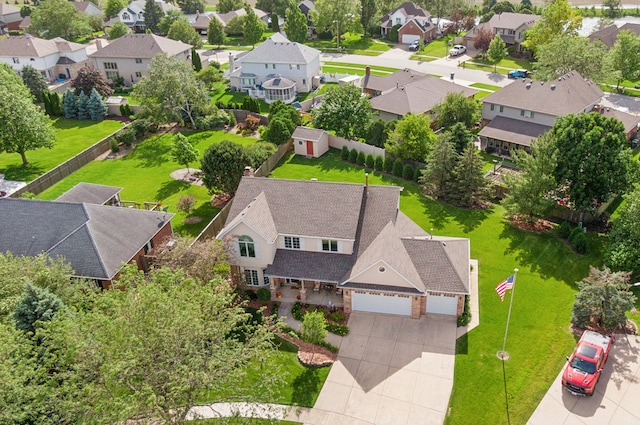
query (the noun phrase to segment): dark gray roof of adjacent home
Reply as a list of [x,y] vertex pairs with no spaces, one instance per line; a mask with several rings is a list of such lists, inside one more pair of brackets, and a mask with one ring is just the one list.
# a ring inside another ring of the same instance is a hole
[[104,204],[118,194],[123,188],[89,183],[81,182],[76,185],[61,195],[56,200],[61,202],[88,203],[102,205]]
[[448,93],[461,93],[468,97],[475,95],[478,91],[475,89],[464,86],[458,85],[449,81],[431,76],[425,75],[424,77],[393,89],[378,96],[374,97],[370,100],[372,109],[386,112],[403,116],[408,113],[421,114],[430,111],[437,105],[442,102]]
[[554,80],[544,82],[527,79],[518,80],[483,98],[481,102],[495,104],[520,109],[538,112],[554,116],[562,116],[572,113],[579,113],[598,102],[603,96],[602,90],[593,82],[584,78],[576,71],[572,71]]
[[514,143],[525,146],[530,146],[532,141],[551,129],[551,127],[527,121],[498,116],[478,132],[480,136]]
[[225,227],[252,202],[263,192],[279,234],[307,236],[313,236],[353,240],[356,236],[356,232],[364,189],[364,185],[315,181],[301,181],[252,177],[243,177],[234,198]]
[[183,42],[169,39],[152,34],[127,34],[112,41],[106,46],[98,50],[89,56],[99,58],[140,58],[151,59],[159,53],[165,53],[170,57],[191,50],[192,46]]
[[325,131],[321,129],[310,128],[301,126],[298,126],[294,131],[291,137],[294,139],[300,139],[314,141],[318,141],[324,135]]
[[617,37],[620,31],[625,30],[631,31],[637,35],[640,35],[640,24],[634,23],[625,23],[622,27],[618,27],[614,24],[594,32],[588,36],[589,40],[593,41],[598,40],[602,41],[608,48],[612,48],[617,40]]
[[391,74],[383,76],[379,76],[371,74],[365,75],[363,86],[365,89],[369,89],[383,93],[408,84],[419,79],[426,78],[426,74],[407,68],[399,70]]
[[274,277],[285,277],[303,280],[307,280],[340,283],[342,277],[346,274],[353,264],[353,255],[331,253],[303,251],[279,249],[276,253],[273,263],[267,267],[265,274]]
[[604,116],[611,118],[614,118],[620,121],[623,125],[625,129],[625,133],[629,133],[638,128],[638,124],[640,123],[640,117],[635,115],[634,115],[608,107],[601,107],[598,112]]
[[469,239],[444,238],[430,239],[426,237],[421,238],[403,238],[402,242],[427,289],[431,291],[468,294],[470,289],[469,282]]
[[300,43],[293,42],[286,40],[281,34],[277,34],[266,40],[247,53],[241,58],[236,59],[238,62],[257,63],[273,63],[296,64],[308,64],[312,61],[320,56],[320,51]]
[[70,264],[76,276],[109,280],[115,276],[124,263],[129,262],[164,226],[169,225],[174,214],[100,205],[49,201],[3,198],[0,202],[0,222],[12,224],[2,229],[0,241],[0,252],[10,252],[16,255],[32,256],[45,253],[52,257],[64,257]]

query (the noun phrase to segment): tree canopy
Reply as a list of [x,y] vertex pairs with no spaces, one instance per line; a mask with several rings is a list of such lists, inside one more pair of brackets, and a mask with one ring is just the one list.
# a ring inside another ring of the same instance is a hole
[[319,108],[313,111],[313,123],[316,128],[320,128],[331,131],[335,131],[336,135],[346,138],[359,137],[364,137],[370,121],[371,111],[370,101],[367,96],[363,96],[359,88],[351,84],[347,84],[340,86],[331,88],[325,93]]
[[385,146],[387,153],[395,157],[405,160],[411,160],[424,162],[427,156],[431,151],[436,140],[436,136],[430,126],[431,122],[428,116],[423,114],[407,114],[398,122],[393,132],[391,132]]
[[487,56],[490,62],[494,64],[494,72],[496,72],[496,67],[498,62],[505,58],[507,54],[507,50],[504,41],[500,35],[496,34],[491,41],[488,48],[487,52]]
[[625,201],[620,207],[618,211],[618,215],[612,219],[612,228],[609,234],[609,244],[606,256],[605,263],[612,269],[616,271],[629,271],[635,276],[640,276],[640,224],[638,220],[640,216],[640,185],[636,183],[632,191],[625,196]]
[[426,193],[435,198],[443,200],[448,202],[452,194],[455,189],[454,184],[455,179],[454,172],[459,155],[456,151],[453,144],[446,134],[440,134],[437,139],[432,150],[426,159],[426,168],[421,171],[421,175],[420,182]]
[[48,92],[48,86],[41,73],[30,65],[26,64],[21,71],[21,76],[24,83],[34,98],[36,102],[40,103],[43,102],[43,93]]
[[104,13],[107,18],[112,18],[118,15],[119,12],[128,4],[126,0],[107,0],[104,10]]
[[441,103],[434,108],[436,112],[436,121],[439,127],[448,128],[461,121],[467,128],[472,128],[475,123],[480,119],[481,113],[481,107],[478,101],[471,98],[466,97],[463,93],[449,92]]
[[220,46],[226,42],[226,37],[222,23],[217,19],[211,19],[208,25],[207,35],[207,39],[210,44],[215,45],[219,48]]
[[44,147],[53,148],[55,137],[49,119],[40,108],[33,103],[33,98],[29,90],[24,84],[22,80],[8,65],[0,64],[0,98],[6,100],[0,103],[0,148],[3,152],[20,154],[23,165],[29,164],[25,152]]
[[286,10],[286,17],[284,27],[284,31],[286,34],[288,39],[294,42],[303,43],[307,38],[307,18],[293,1]]
[[608,62],[611,72],[608,79],[615,81],[618,89],[621,82],[625,80],[637,80],[640,76],[640,37],[636,34],[627,30],[621,30],[618,35],[615,43],[608,56]]
[[153,33],[157,33],[159,29],[158,26],[161,20],[164,15],[163,11],[159,4],[154,0],[145,0],[145,4],[143,13],[144,15],[144,22],[147,29]]
[[244,39],[250,44],[254,45],[259,42],[265,29],[265,25],[258,17],[251,6],[245,6],[245,12],[246,12],[243,23],[243,31]]
[[187,19],[183,17],[176,20],[171,24],[169,30],[167,34],[167,38],[180,41],[184,43],[192,45],[195,48],[200,48],[202,45],[202,40],[199,34],[192,28]]
[[349,31],[357,32],[361,31],[359,18],[360,14],[360,4],[359,0],[317,0],[315,3],[316,11],[310,11],[312,21],[319,31],[329,31],[338,38],[343,34]]
[[176,2],[184,14],[194,14],[198,12],[204,13],[205,9],[205,0],[176,0]]
[[121,21],[116,21],[107,31],[107,39],[112,40],[119,38],[123,36],[131,33],[131,29]]
[[211,145],[205,152],[201,162],[201,169],[203,173],[203,183],[211,193],[224,193],[231,194],[235,193],[246,166],[251,166],[250,161],[246,152],[242,146],[227,140],[223,140],[222,142]]
[[37,34],[43,38],[49,39],[61,37],[67,40],[72,41],[78,37],[91,34],[92,30],[87,15],[78,11],[68,0],[43,0],[31,15],[31,20],[30,31]]
[[158,31],[162,34],[168,34],[172,24],[176,21],[180,19],[185,19],[185,17],[181,10],[171,9],[159,20],[158,26]]
[[219,0],[217,5],[217,9],[218,13],[227,13],[231,11],[237,10],[242,8],[244,3],[242,0]]
[[75,78],[71,82],[71,86],[74,90],[75,94],[78,95],[82,92],[89,95],[94,88],[101,96],[106,97],[110,96],[113,92],[113,91],[98,69],[90,66],[83,66],[78,72]]
[[597,81],[602,81],[605,73],[605,59],[609,49],[600,40],[590,41],[588,38],[576,35],[560,35],[544,45],[539,46],[537,51],[536,78],[545,81],[553,80],[571,71],[578,71],[583,77]]
[[555,38],[563,34],[576,35],[582,24],[582,18],[579,12],[573,9],[567,0],[555,0],[549,3],[543,8],[541,17],[525,34],[525,39],[522,45],[531,50],[537,53],[539,47],[550,42]]
[[188,169],[190,163],[195,162],[199,156],[199,152],[196,148],[195,149],[187,138],[187,137],[180,133],[176,133],[173,138],[173,145],[171,154],[173,160],[179,164],[183,165]]

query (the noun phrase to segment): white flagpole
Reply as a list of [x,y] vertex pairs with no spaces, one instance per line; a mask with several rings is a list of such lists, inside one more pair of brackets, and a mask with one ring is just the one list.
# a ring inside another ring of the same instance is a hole
[[514,277],[510,301],[510,305],[509,307],[507,320],[505,332],[503,344],[502,351],[501,351],[503,358],[507,355],[505,351],[508,331],[510,320],[511,313],[512,309],[513,299],[515,290],[516,278],[517,272],[519,271],[516,267],[514,270]]

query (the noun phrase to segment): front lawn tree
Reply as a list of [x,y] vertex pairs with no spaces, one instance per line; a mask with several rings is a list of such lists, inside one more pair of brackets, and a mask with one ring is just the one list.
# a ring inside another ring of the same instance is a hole
[[612,75],[614,78],[618,91],[621,82],[625,80],[630,80],[634,81],[640,78],[640,37],[636,34],[627,30],[622,30],[618,35],[613,48],[609,53],[608,61],[613,72]]
[[294,42],[303,43],[307,38],[307,18],[298,7],[296,3],[292,2],[287,9],[285,23],[283,28],[289,40]]
[[579,11],[573,9],[567,0],[556,0],[549,3],[543,8],[541,18],[530,28],[526,32],[524,42],[521,44],[528,49],[537,53],[537,49],[541,46],[550,42],[555,38],[563,34],[576,34],[582,25],[582,17]]
[[195,148],[191,144],[187,137],[180,133],[176,133],[173,138],[173,145],[171,153],[172,159],[179,164],[184,165],[187,170],[187,176],[189,172],[189,164],[197,160],[199,155],[199,151]]
[[168,34],[172,24],[180,19],[185,19],[185,18],[181,10],[172,9],[167,11],[167,12],[160,20],[158,25],[158,29],[161,34]]
[[408,114],[398,121],[394,131],[390,133],[389,137],[385,145],[386,152],[395,157],[404,160],[411,160],[424,162],[427,156],[431,151],[436,140],[436,136],[430,125],[431,122],[428,116],[424,114]]
[[22,80],[33,96],[37,103],[43,103],[43,93],[48,91],[48,86],[41,73],[34,68],[30,65],[25,65],[21,71]]
[[55,136],[48,117],[44,114],[43,110],[34,104],[32,96],[29,90],[24,84],[21,78],[7,65],[1,64],[0,69],[0,99],[5,99],[0,105],[0,149],[7,153],[16,153],[20,154],[23,166],[29,163],[26,156],[27,151],[45,147],[53,148]]
[[475,49],[480,50],[483,55],[485,55],[488,49],[493,38],[493,33],[490,29],[485,27],[481,27],[478,31],[473,41],[473,45]]
[[329,31],[339,40],[341,36],[347,32],[359,32],[360,28],[359,16],[360,16],[360,0],[317,0],[315,3],[316,11],[310,11],[311,15],[311,19],[315,26],[320,31]]
[[216,45],[219,50],[221,44],[226,44],[226,37],[222,23],[218,19],[214,18],[210,20],[208,25],[207,38],[209,44]]
[[626,324],[627,318],[624,312],[631,311],[635,308],[636,296],[629,289],[630,272],[613,272],[606,267],[601,270],[591,266],[589,276],[577,283],[579,290],[575,297],[575,301],[572,310],[571,322],[575,326],[583,328],[590,327],[602,328],[608,331],[612,331],[622,328]]
[[622,122],[613,118],[609,118],[597,113],[580,113],[558,118],[550,131],[557,147],[557,165],[554,176],[562,194],[568,195],[572,209],[578,212],[590,212],[595,210],[599,204],[607,201],[612,194],[622,194],[628,186],[632,175],[637,166],[632,161],[631,152],[626,146],[626,136]]
[[314,344],[320,344],[324,341],[328,333],[326,329],[326,320],[324,316],[321,312],[316,310],[311,312],[306,312],[303,317],[301,328],[302,339],[307,342]]
[[227,140],[223,140],[222,142],[211,145],[205,152],[201,162],[201,169],[203,173],[203,183],[210,193],[225,193],[230,195],[234,194],[238,186],[245,167],[250,165],[250,160],[242,146]]
[[50,39],[61,37],[72,42],[75,38],[91,34],[92,30],[87,15],[78,11],[71,2],[64,0],[43,0],[31,15],[31,24],[29,28],[30,32],[37,34],[43,38]]
[[463,123],[468,130],[479,121],[481,114],[481,110],[480,103],[472,98],[467,97],[463,93],[449,92],[441,103],[435,107],[436,115],[436,121],[439,127],[449,128],[459,122]]
[[243,31],[244,39],[253,46],[260,41],[265,28],[264,23],[259,19],[251,6],[247,5],[245,8],[246,13],[243,24]]
[[83,66],[78,72],[76,77],[71,82],[71,86],[74,90],[74,94],[78,95],[82,92],[89,95],[94,88],[101,96],[106,97],[110,96],[113,92],[113,91],[98,69],[90,66]]
[[172,23],[167,34],[167,38],[174,40],[181,41],[184,43],[189,44],[195,48],[200,48],[202,44],[202,40],[199,34],[193,29],[189,23],[186,18],[180,18]]
[[110,29],[107,30],[107,38],[110,40],[114,40],[123,36],[131,33],[131,29],[121,21],[117,21],[112,25]]
[[635,276],[640,276],[640,223],[637,218],[640,217],[640,185],[636,183],[632,191],[625,196],[625,202],[619,209],[619,215],[612,220],[612,228],[609,234],[609,244],[605,259],[605,263],[614,270],[619,271],[629,271]]
[[606,45],[598,40],[592,41],[585,37],[577,35],[562,35],[555,38],[549,43],[539,46],[537,51],[536,78],[546,81],[553,80],[572,71],[577,71],[585,78],[591,79],[597,81],[601,81],[604,73],[605,62],[605,58],[608,52]]
[[520,171],[519,175],[505,175],[504,179],[509,191],[504,201],[504,205],[510,215],[518,215],[530,222],[534,222],[543,217],[550,207],[554,206],[555,200],[551,195],[557,186],[554,176],[557,160],[557,148],[555,142],[549,133],[545,133],[531,144],[532,155],[522,149],[511,150],[515,162]]
[[313,111],[313,123],[316,128],[320,128],[331,131],[335,131],[336,135],[346,138],[360,137],[364,137],[368,126],[370,122],[371,112],[371,107],[370,102],[367,96],[363,96],[359,88],[351,84],[344,84],[346,85],[331,88],[325,93],[321,104],[319,108]]
[[151,118],[158,123],[168,123],[181,121],[185,115],[193,127],[196,130],[195,113],[209,111],[212,107],[209,103],[209,97],[202,82],[198,81],[195,77],[191,63],[175,57],[168,58],[166,54],[158,54],[152,60],[147,73],[136,85],[133,92],[133,96],[140,101],[141,114]]
[[487,56],[490,62],[494,64],[494,72],[497,72],[497,64],[507,56],[507,49],[503,39],[499,34],[496,34],[490,43],[487,52]]

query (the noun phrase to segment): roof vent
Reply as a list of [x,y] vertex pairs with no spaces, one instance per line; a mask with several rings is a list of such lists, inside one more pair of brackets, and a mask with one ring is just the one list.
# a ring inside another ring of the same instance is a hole
[[318,180],[317,178],[311,178],[310,181],[315,182],[319,181]]
[[531,87],[531,83],[527,83],[525,87],[528,89]]
[[541,85],[544,85],[544,81],[541,81]]
[[556,86],[555,84],[551,84],[550,86],[551,90],[555,90]]

